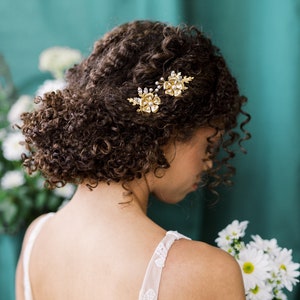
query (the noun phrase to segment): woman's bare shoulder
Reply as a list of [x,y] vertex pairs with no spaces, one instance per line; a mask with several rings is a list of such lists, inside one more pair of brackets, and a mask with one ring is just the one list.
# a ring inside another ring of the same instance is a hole
[[225,251],[202,242],[183,240],[178,240],[172,247],[167,259],[166,267],[163,273],[161,289],[161,293],[166,293],[166,297],[161,297],[165,299],[190,299],[240,300],[245,299],[245,295],[242,277],[240,267],[234,258]]
[[20,300],[24,299],[24,287],[23,283],[24,279],[24,270],[23,265],[24,253],[28,240],[32,233],[32,231],[36,226],[40,219],[44,217],[46,215],[41,215],[32,222],[28,227],[25,233],[23,240],[22,247],[17,266],[16,271],[15,283],[16,293],[16,300]]

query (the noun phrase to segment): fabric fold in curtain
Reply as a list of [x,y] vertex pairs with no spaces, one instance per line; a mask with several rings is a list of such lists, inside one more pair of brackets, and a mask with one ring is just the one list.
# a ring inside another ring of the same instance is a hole
[[[298,230],[300,223],[300,136],[299,132],[300,124],[299,114],[300,110],[300,88],[299,84],[300,66],[300,1],[265,0],[260,2],[219,1],[213,0],[209,2],[203,1],[194,1],[193,5],[189,6],[187,18],[189,22],[201,24],[204,30],[209,33],[216,44],[221,48],[240,84],[241,90],[249,99],[249,103],[246,108],[252,115],[252,121],[248,127],[252,134],[252,140],[244,144],[248,150],[247,156],[240,155],[234,160],[238,170],[234,187],[223,191],[221,202],[213,209],[205,208],[203,239],[213,242],[217,232],[234,219],[250,221],[248,234],[259,234],[265,238],[276,238],[280,246],[293,249],[294,260],[300,262],[300,237]],[[287,299],[300,299],[300,294],[295,292]]]

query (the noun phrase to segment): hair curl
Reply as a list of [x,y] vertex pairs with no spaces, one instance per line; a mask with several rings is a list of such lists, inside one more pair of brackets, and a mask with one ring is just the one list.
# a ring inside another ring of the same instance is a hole
[[[92,53],[78,65],[70,69],[66,75],[67,85],[65,89],[45,94],[42,98],[36,99],[41,104],[35,111],[22,114],[23,124],[21,128],[30,154],[23,155],[23,164],[29,173],[39,170],[45,176],[47,187],[54,188],[69,183],[81,183],[87,179],[96,185],[99,181],[112,182],[128,182],[149,172],[161,168],[168,168],[169,164],[162,151],[162,147],[174,139],[185,142],[191,138],[196,129],[207,126],[215,127],[216,133],[226,131],[228,139],[224,138],[218,147],[207,149],[211,157],[216,163],[210,174],[216,179],[211,184],[213,188],[222,182],[228,182],[235,169],[228,162],[235,154],[230,148],[236,141],[240,142],[250,138],[250,134],[243,128],[250,119],[250,115],[240,109],[247,99],[240,95],[236,81],[230,72],[220,52],[204,34],[195,27],[182,26],[174,27],[160,22],[144,21],[135,21],[118,26],[95,43]],[[126,98],[136,96],[138,87],[152,87],[157,80],[162,77],[167,78],[172,70],[194,78],[179,99],[160,93],[161,103],[158,113],[152,114],[139,113]],[[240,126],[244,136],[233,130],[238,124],[237,118],[239,114],[245,115],[245,119]],[[217,153],[222,147],[227,155],[217,162]],[[217,175],[222,166],[227,167],[227,171]]]

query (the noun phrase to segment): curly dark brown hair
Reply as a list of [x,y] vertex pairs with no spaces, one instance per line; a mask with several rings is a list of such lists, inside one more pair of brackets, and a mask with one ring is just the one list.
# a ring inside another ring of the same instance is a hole
[[[196,129],[209,126],[214,127],[217,134],[221,131],[226,133],[218,147],[209,147],[208,151],[216,166],[209,173],[216,179],[210,183],[213,188],[222,182],[228,183],[235,169],[227,162],[234,156],[234,151],[229,149],[233,144],[250,138],[250,134],[243,128],[250,119],[250,115],[240,109],[247,99],[240,95],[236,81],[230,72],[220,52],[204,34],[195,27],[182,26],[174,27],[160,22],[144,21],[134,21],[115,28],[95,43],[92,53],[79,64],[70,69],[66,75],[67,85],[65,89],[45,94],[42,98],[35,99],[40,103],[39,108],[32,112],[24,113],[21,118],[23,122],[22,129],[29,154],[23,156],[23,164],[29,173],[39,170],[45,176],[47,187],[54,188],[69,183],[81,183],[86,180],[96,185],[99,181],[125,183],[141,177],[151,171],[169,167],[169,163],[164,156],[162,148],[173,139],[184,142],[191,138]],[[155,82],[162,77],[167,78],[172,70],[195,78],[188,84],[188,88],[178,99],[160,92],[161,104],[157,113],[147,113],[137,112],[137,108],[126,99],[137,96],[137,87],[155,88]],[[240,125],[243,136],[233,129],[238,126],[238,117],[241,113],[246,118]],[[225,149],[226,156],[217,161],[217,151]],[[218,176],[221,166],[226,166],[227,171]]]

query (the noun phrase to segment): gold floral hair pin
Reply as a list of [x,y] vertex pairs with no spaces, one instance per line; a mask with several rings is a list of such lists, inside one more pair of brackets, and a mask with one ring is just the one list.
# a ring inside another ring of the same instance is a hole
[[194,79],[194,77],[188,77],[186,76],[182,77],[181,72],[176,73],[175,71],[172,71],[170,76],[168,76],[168,80],[166,80],[162,77],[159,81],[155,82],[156,86],[154,90],[151,87],[150,89],[146,88],[143,89],[139,87],[138,90],[138,97],[130,98],[126,99],[133,105],[139,105],[138,112],[155,113],[159,110],[159,105],[161,104],[161,100],[158,95],[159,90],[162,88],[164,89],[164,93],[172,96],[177,97],[181,96],[182,92],[189,88],[184,85],[188,83]]

